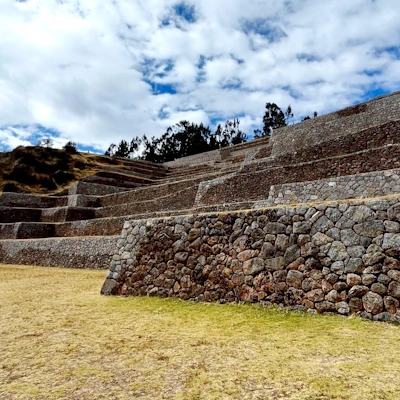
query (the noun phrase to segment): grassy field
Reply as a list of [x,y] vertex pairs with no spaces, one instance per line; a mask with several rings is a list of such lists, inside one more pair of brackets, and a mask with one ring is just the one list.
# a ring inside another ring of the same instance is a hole
[[400,399],[400,327],[391,325],[335,316],[315,316],[302,313],[287,312],[250,305],[199,304],[169,299],[101,297],[99,293],[106,271],[57,269],[1,265],[0,270],[0,399],[288,399]]

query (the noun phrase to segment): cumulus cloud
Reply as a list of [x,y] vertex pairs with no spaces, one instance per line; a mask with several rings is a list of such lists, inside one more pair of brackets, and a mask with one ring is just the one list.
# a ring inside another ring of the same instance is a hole
[[117,0],[113,1],[85,0],[5,0],[0,17],[0,150],[10,149],[18,145],[34,144],[42,137],[51,136],[59,147],[69,140],[75,141],[82,150],[103,151],[112,143],[138,135],[160,136],[167,127],[184,119],[213,126],[224,119],[239,117],[246,134],[260,126],[265,102],[275,102],[284,109],[290,103],[297,119],[317,111],[321,114],[392,91],[399,90],[400,38],[400,11],[396,0],[375,1],[371,0],[291,0],[278,2],[270,0]]

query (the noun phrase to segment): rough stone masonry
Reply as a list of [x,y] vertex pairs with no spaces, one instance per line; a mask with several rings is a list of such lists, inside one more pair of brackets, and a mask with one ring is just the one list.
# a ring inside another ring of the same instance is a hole
[[206,301],[236,302],[241,301],[277,304],[318,313],[333,312],[344,315],[354,314],[380,321],[400,321],[400,196],[383,200],[325,203],[313,206],[270,208],[243,212],[221,213],[174,217],[159,219],[126,221],[105,282],[101,290],[102,294],[149,295]]

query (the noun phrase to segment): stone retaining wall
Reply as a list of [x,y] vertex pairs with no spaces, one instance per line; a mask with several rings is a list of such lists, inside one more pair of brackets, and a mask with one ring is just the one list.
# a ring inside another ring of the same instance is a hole
[[277,156],[289,153],[295,153],[300,149],[308,147],[311,143],[315,144],[322,143],[328,143],[337,139],[338,137],[351,136],[356,133],[370,127],[377,126],[392,120],[398,120],[400,117],[400,92],[396,92],[389,95],[376,98],[368,102],[349,107],[339,111],[305,121],[300,123],[275,130],[271,138],[272,150],[272,155]]
[[151,185],[131,190],[128,192],[107,195],[100,198],[100,204],[102,207],[113,206],[120,204],[124,204],[151,200],[170,195],[179,191],[181,191],[188,187],[192,186],[201,182],[202,178],[197,178],[189,179],[190,178],[176,182],[156,185]]
[[127,221],[117,244],[107,277],[102,289],[103,294],[174,296],[201,301],[220,301],[227,302],[244,301],[278,304],[321,313],[334,312],[344,315],[355,314],[377,320],[400,320],[400,197],[389,199],[349,203],[321,204],[314,207],[307,206],[295,208],[287,207],[217,214],[208,214],[148,220]]
[[110,186],[110,185],[94,183],[81,181],[78,181],[68,189],[68,195],[74,195],[79,194],[84,195],[101,196],[126,191],[132,189],[122,187]]
[[275,205],[302,203],[331,200],[341,200],[359,198],[368,198],[400,193],[400,170],[389,170],[346,176],[335,177],[327,179],[322,179],[314,181],[299,182],[277,185],[272,185],[269,192],[268,200],[256,202],[252,208],[265,207]]
[[[386,145],[399,144],[400,120],[397,120],[384,123],[374,127],[365,129],[347,136],[339,136],[328,139],[324,142],[310,140],[306,148],[299,148],[295,151],[264,159],[254,161],[243,167],[243,172],[253,172],[270,168],[287,166],[299,164],[301,162],[310,162],[328,158],[341,157],[355,153],[381,148]],[[382,169],[379,165],[379,157],[375,166],[376,170]]]
[[[269,140],[269,149],[265,151],[267,157],[270,151],[273,157],[279,157],[287,155],[294,155],[300,150],[308,148],[312,145],[322,145],[329,152],[327,144],[338,140],[351,140],[357,133],[366,129],[375,127],[400,118],[400,91],[379,97],[364,103],[349,107],[345,109],[275,130],[271,138],[262,138],[252,141],[251,148],[260,145],[267,145]],[[237,150],[240,151],[241,147],[245,148],[245,144],[186,157],[164,164],[170,167],[180,167],[225,160],[229,155]],[[354,142],[362,145],[368,137],[364,135],[364,140]]]
[[2,263],[9,264],[19,264],[58,267],[104,269],[108,267],[118,241],[118,237],[108,237],[61,238],[34,239],[22,240],[0,240],[0,259]]
[[334,157],[293,165],[289,165],[251,172],[236,173],[221,179],[220,185],[215,185],[207,186],[207,182],[203,182],[202,187],[208,187],[198,199],[197,206],[204,205],[230,203],[236,201],[264,200],[268,198],[270,187],[274,185],[288,183],[312,181],[346,175],[353,175],[381,170],[399,168],[400,166],[400,145],[388,145],[381,148],[368,150],[339,157]]
[[66,196],[62,197],[55,197],[34,195],[21,193],[8,192],[0,193],[0,206],[13,207],[41,208],[64,206],[68,205],[68,199]]
[[[174,191],[165,196],[161,196],[155,197],[150,200],[142,201],[136,201],[132,200],[129,203],[112,205],[96,209],[95,214],[95,218],[100,218],[134,214],[139,213],[146,213],[155,212],[161,210],[177,210],[191,208],[193,207],[197,191],[198,184],[191,186],[187,186],[183,189],[179,191]],[[134,198],[134,193],[132,193],[132,198]]]
[[221,160],[221,156],[219,150],[213,150],[211,151],[197,154],[190,156],[180,158],[173,161],[167,162],[162,165],[170,167],[177,167],[189,165],[194,165],[206,163],[213,163]]

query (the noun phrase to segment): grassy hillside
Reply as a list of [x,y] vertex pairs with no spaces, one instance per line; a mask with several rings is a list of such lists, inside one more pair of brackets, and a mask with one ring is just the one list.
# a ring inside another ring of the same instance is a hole
[[201,400],[216,399],[295,399],[299,400],[324,399],[400,399],[399,326],[331,315],[312,315],[252,305],[237,305],[206,304],[148,297],[106,297],[98,295],[105,276],[105,271],[1,265],[0,270],[0,399],[127,399]]
[[20,146],[10,152],[0,153],[0,191],[31,193],[55,193],[69,186],[74,182],[105,168],[111,171],[113,167],[124,168],[123,161],[119,159],[98,155],[82,153],[71,154],[64,150],[40,147],[36,146],[24,147]]

